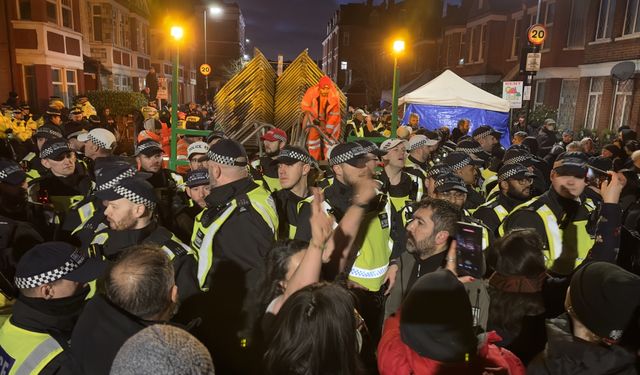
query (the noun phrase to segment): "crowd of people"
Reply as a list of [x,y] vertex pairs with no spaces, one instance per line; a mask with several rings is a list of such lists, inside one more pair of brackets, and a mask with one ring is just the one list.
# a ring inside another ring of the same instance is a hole
[[[0,374],[417,374],[636,374],[640,366],[640,234],[640,153],[634,130],[622,128],[616,141],[597,152],[593,140],[574,141],[568,130],[559,137],[555,121],[548,118],[539,129],[518,121],[508,135],[462,118],[455,129],[426,130],[416,114],[400,131],[378,145],[362,137],[387,131],[385,126],[376,127],[363,110],[355,111],[351,134],[361,138],[332,146],[326,163],[317,161],[307,149],[290,144],[287,132],[274,127],[261,136],[264,154],[251,158],[241,143],[214,129],[207,137],[183,136],[178,143],[179,170],[166,168],[168,116],[151,105],[142,109],[142,123],[133,152],[119,152],[116,128],[102,121],[91,121],[90,104],[81,96],[81,114],[51,106],[40,124],[14,115],[31,132],[25,136],[13,123],[6,127],[0,170],[0,306]],[[206,110],[195,105],[188,107],[178,126],[203,130]],[[511,136],[507,150],[500,143]]]

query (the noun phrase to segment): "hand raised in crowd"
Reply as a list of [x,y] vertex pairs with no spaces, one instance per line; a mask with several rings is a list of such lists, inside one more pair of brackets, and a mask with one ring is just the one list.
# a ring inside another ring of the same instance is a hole
[[365,178],[367,179],[362,179],[357,182],[354,187],[354,191],[352,199],[352,204],[358,206],[363,207],[367,205],[377,194],[377,190],[379,186],[379,182],[371,178]]
[[323,262],[329,262],[331,255],[331,253],[326,246],[327,243],[333,234],[333,229],[334,221],[332,217],[326,213],[322,207],[324,200],[324,196],[320,189],[314,187],[313,192],[314,198],[311,205],[311,215],[310,220],[311,234],[312,234],[309,246],[311,248],[316,248],[323,251]]
[[619,202],[620,195],[622,190],[626,184],[626,177],[622,173],[610,171],[608,173],[611,179],[602,183],[600,189],[601,193],[604,203],[613,203],[615,204]]

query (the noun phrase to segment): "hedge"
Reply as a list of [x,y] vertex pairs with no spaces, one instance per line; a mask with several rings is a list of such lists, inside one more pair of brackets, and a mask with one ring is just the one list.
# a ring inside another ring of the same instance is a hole
[[110,108],[112,116],[125,116],[131,113],[135,110],[139,110],[148,103],[144,95],[138,92],[132,92],[108,90],[86,92],[86,94],[91,104],[95,107],[98,114],[102,113],[104,108]]

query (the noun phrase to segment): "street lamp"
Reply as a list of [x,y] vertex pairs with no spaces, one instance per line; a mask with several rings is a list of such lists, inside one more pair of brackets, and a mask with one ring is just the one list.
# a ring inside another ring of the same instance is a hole
[[[218,6],[212,6],[207,9],[206,6],[203,11],[203,16],[204,38],[204,63],[206,64],[208,60],[207,47],[208,42],[207,41],[207,11],[212,15],[218,16],[223,14],[224,11],[222,7]],[[208,74],[205,78],[205,99],[209,100],[208,99],[208,95],[209,85]]]
[[[177,129],[178,118],[177,114],[178,104],[178,83],[179,61],[179,44],[184,34],[183,28],[179,26],[172,26],[170,30],[170,34],[176,42],[176,51],[173,62],[172,85],[171,115],[171,124],[172,128],[171,137],[171,149],[176,151],[177,140],[177,136],[174,130]],[[175,165],[170,165],[170,169],[175,169]],[[175,160],[175,158],[171,158],[171,160]]]
[[398,56],[403,52],[405,48],[405,44],[404,40],[396,40],[393,42],[394,60],[393,82],[392,91],[392,112],[391,135],[393,137],[395,137],[398,124],[398,93],[399,77],[398,60]]

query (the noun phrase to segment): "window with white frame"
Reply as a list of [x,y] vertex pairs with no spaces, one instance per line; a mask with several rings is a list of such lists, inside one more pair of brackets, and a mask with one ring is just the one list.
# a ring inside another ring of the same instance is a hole
[[61,4],[61,12],[62,26],[70,28],[73,28],[73,17],[72,4],[72,0],[59,0],[61,1],[60,6]]
[[113,80],[114,78],[114,90],[119,91],[130,91],[131,89],[131,84],[130,77],[125,75],[114,75]]
[[486,24],[483,24],[480,29],[480,39],[478,55],[478,61],[484,61],[484,53],[487,42],[487,29]]
[[535,86],[534,108],[535,108],[544,104],[545,92],[545,87],[546,81],[544,80],[537,80]]
[[628,125],[632,105],[633,91],[633,79],[628,79],[630,80],[617,81],[615,88],[614,102],[611,121],[609,128],[612,129],[616,129],[623,125]]
[[587,107],[585,122],[585,127],[591,129],[595,129],[597,124],[597,119],[601,102],[604,85],[604,77],[594,77],[590,79],[590,86]]
[[35,106],[37,98],[37,82],[35,72],[35,65],[23,65],[23,78],[25,97],[25,101],[31,106]]
[[46,7],[47,21],[56,24],[58,24],[58,12],[57,1],[55,0],[47,0],[46,3]]
[[627,35],[632,34],[640,32],[640,0],[627,0],[627,4],[626,8],[624,29],[622,34]]
[[53,95],[61,97],[67,106],[71,105],[75,96],[78,94],[77,84],[77,71],[75,70],[52,67],[52,77]]
[[92,15],[93,35],[93,41],[103,41],[102,24],[102,7],[99,5],[93,5],[92,8],[93,17]]
[[31,20],[31,1],[29,0],[18,0],[18,9],[19,13],[18,18],[21,20]]
[[583,48],[586,40],[586,20],[588,7],[584,6],[583,0],[571,0],[571,11],[567,42],[567,48]]
[[543,4],[544,13],[541,19],[546,29],[546,34],[545,41],[541,47],[544,50],[548,50],[551,46],[551,41],[550,36],[552,35],[552,31],[554,23],[555,13],[555,5],[556,5],[554,1],[550,1]]
[[512,41],[511,52],[511,58],[516,58],[519,56],[520,50],[520,44],[522,24],[522,18],[518,18],[514,19],[514,28]]
[[615,10],[616,0],[600,0],[598,15],[597,27],[596,31],[595,40],[606,39],[611,37],[612,30]]

